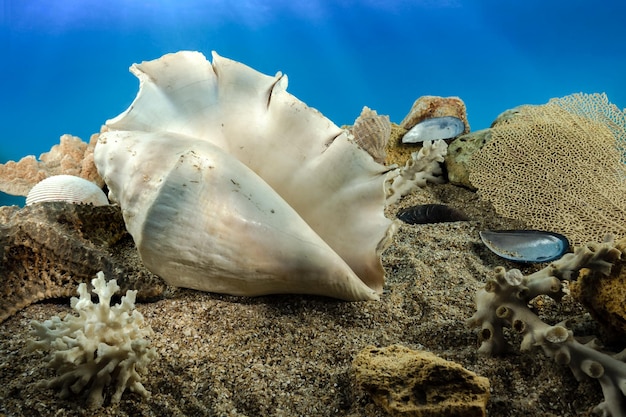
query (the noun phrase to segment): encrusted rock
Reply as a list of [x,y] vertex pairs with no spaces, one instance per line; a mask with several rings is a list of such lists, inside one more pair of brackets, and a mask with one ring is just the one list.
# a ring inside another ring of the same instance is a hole
[[511,109],[508,109],[498,115],[495,119],[490,126],[492,128],[498,125],[512,120],[519,117],[523,117],[524,115],[523,111],[524,105],[520,105]]
[[356,375],[357,384],[372,397],[373,401],[382,407],[390,414],[396,416],[431,417],[470,417],[486,415],[486,405],[489,398],[489,380],[465,369],[459,364],[445,360],[425,351],[412,350],[400,345],[393,345],[385,348],[367,347],[357,355],[353,362],[353,369]]
[[483,129],[465,134],[460,136],[450,143],[447,154],[445,158],[445,162],[448,174],[448,179],[452,184],[464,186],[473,190],[477,189],[470,183],[469,176],[468,163],[474,153],[480,150],[491,138],[491,129]]
[[46,299],[72,296],[77,285],[83,282],[89,282],[98,271],[104,271],[108,278],[116,279],[123,292],[129,289],[137,289],[139,298],[156,297],[164,291],[165,286],[162,280],[145,269],[140,261],[132,239],[125,229],[119,206],[95,206],[57,202],[46,202],[25,207],[9,206],[0,208],[0,322],[30,304]]

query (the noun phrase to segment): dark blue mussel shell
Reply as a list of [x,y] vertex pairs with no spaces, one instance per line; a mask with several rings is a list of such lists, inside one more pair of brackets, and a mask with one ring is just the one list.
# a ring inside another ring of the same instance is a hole
[[465,221],[469,220],[467,216],[457,209],[441,204],[426,204],[409,207],[399,211],[397,214],[397,218],[408,224],[422,224],[448,222]]
[[493,252],[503,258],[513,261],[524,263],[533,263],[548,262],[560,258],[569,250],[570,244],[568,239],[564,236],[558,233],[538,230],[504,230],[500,231],[485,231],[479,232],[481,238],[484,244]]

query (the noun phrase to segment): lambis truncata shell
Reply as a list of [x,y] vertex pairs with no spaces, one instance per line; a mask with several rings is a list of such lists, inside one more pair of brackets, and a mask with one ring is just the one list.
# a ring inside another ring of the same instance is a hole
[[392,222],[383,215],[385,201],[384,184],[388,170],[355,144],[349,134],[287,92],[287,77],[279,73],[273,77],[262,74],[240,63],[213,54],[213,64],[198,52],[181,52],[131,66],[131,72],[140,79],[140,90],[132,105],[118,117],[107,122],[106,130],[100,137],[94,153],[97,168],[110,190],[109,197],[120,204],[127,228],[133,237],[145,266],[172,285],[213,292],[251,296],[278,293],[318,294],[348,300],[373,300],[383,290],[384,274],[380,256],[392,232]]

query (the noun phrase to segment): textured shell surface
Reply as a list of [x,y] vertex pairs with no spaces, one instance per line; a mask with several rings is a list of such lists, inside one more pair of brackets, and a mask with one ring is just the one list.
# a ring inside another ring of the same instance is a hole
[[31,188],[26,198],[26,205],[43,202],[60,201],[82,204],[92,204],[96,206],[109,205],[107,197],[100,187],[91,181],[72,175],[53,175],[39,182]]
[[449,206],[441,204],[426,204],[422,205],[412,206],[401,210],[396,214],[397,218],[408,224],[422,224],[448,222],[465,221],[470,220],[464,213],[459,210]]
[[427,119],[417,124],[412,128],[403,136],[402,141],[404,143],[415,143],[427,141],[432,141],[442,139],[451,139],[461,134],[465,130],[465,126],[462,120],[453,116],[446,116]]
[[351,129],[353,135],[356,142],[372,156],[378,163],[384,163],[386,156],[385,150],[391,134],[391,123],[388,115],[378,115],[377,112],[365,106],[357,119]]
[[491,251],[503,258],[517,262],[530,263],[548,262],[562,257],[569,249],[569,240],[564,236],[558,233],[546,231],[534,230],[502,230],[498,231],[483,231],[479,232],[482,241]]
[[118,117],[107,122],[107,131],[100,136],[94,155],[97,169],[108,185],[111,199],[120,203],[127,228],[133,237],[145,266],[172,285],[208,291],[249,296],[276,293],[303,293],[323,295],[349,300],[377,299],[385,280],[380,257],[392,230],[392,222],[384,217],[384,183],[389,169],[377,163],[351,139],[351,135],[287,92],[287,77],[279,73],[273,77],[262,74],[240,63],[213,54],[212,64],[201,53],[184,51],[132,66],[131,71],[140,79],[140,90],[132,105]]

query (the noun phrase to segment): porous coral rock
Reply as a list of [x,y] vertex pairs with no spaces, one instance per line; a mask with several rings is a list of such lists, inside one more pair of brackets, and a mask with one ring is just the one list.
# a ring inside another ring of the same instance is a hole
[[46,202],[24,207],[10,206],[0,207],[0,323],[27,305],[46,299],[72,296],[76,285],[82,282],[88,283],[100,269],[111,278],[116,278],[121,290],[136,289],[140,298],[158,297],[166,289],[163,281],[145,269],[140,260],[131,237],[126,232],[120,208],[116,206],[95,206],[62,202]]
[[[570,290],[573,297],[584,305],[591,314],[605,328],[607,339],[618,341],[623,341],[626,336],[626,257],[616,260],[608,276],[602,275],[591,269],[582,269],[578,279],[570,284]],[[623,253],[626,253],[626,237],[617,242],[615,247]]]
[[402,144],[402,137],[406,134],[407,130],[395,123],[391,123],[391,130],[389,139],[386,146],[385,152],[386,156],[385,161],[385,165],[393,165],[402,166],[411,158],[411,154],[419,150],[420,146],[413,144]]
[[460,136],[450,143],[445,159],[445,163],[449,182],[456,185],[460,185],[473,190],[477,189],[470,183],[468,165],[472,155],[481,149],[491,138],[491,129],[481,129],[483,130],[474,131]]
[[117,403],[126,389],[146,397],[151,396],[141,383],[141,374],[147,372],[147,366],[156,356],[156,352],[150,346],[149,338],[153,333],[152,329],[144,323],[144,319],[141,313],[135,310],[136,291],[128,290],[119,303],[111,307],[111,298],[119,288],[115,280],[105,281],[104,274],[100,271],[92,281],[93,292],[98,295],[99,303],[93,303],[86,284],[82,282],[77,289],[81,298],[71,297],[71,307],[80,315],[76,316],[69,314],[62,319],[57,316],[43,322],[31,321],[32,330],[31,335],[38,340],[30,340],[30,348],[34,350],[50,350],[49,365],[56,370],[57,376],[51,380],[40,382],[43,387],[61,388],[60,397],[65,398],[83,391],[87,391],[87,404],[91,407],[103,406],[105,386],[115,385],[115,391],[111,399],[111,403]]
[[471,183],[477,188],[480,196],[490,201],[501,215],[522,221],[532,228],[556,231],[567,236],[574,246],[591,241],[600,241],[608,232],[619,238],[626,235],[626,166],[624,162],[624,144],[626,140],[626,113],[610,103],[604,94],[575,94],[538,106],[520,106],[513,117],[504,118],[491,129],[491,140],[478,152],[473,155],[469,163]]
[[594,411],[605,417],[626,417],[626,350],[616,354],[602,351],[596,340],[580,341],[575,338],[572,331],[567,329],[565,321],[552,326],[542,321],[529,306],[530,301],[542,294],[559,301],[564,294],[562,281],[569,281],[576,278],[583,267],[592,270],[595,274],[608,275],[612,266],[622,255],[622,249],[615,246],[610,235],[602,244],[590,243],[576,248],[575,252],[567,254],[544,269],[526,276],[516,269],[508,270],[498,266],[495,271],[495,278],[488,281],[483,289],[479,290],[476,295],[477,312],[468,320],[468,325],[480,327],[479,339],[481,343],[479,352],[487,354],[495,354],[503,352],[507,345],[504,334],[504,327],[509,325],[522,336],[521,350],[529,350],[534,347],[541,347],[545,354],[559,364],[568,365],[576,378],[580,380],[586,376],[598,380],[601,386],[605,400],[594,408]]
[[38,160],[32,155],[26,156],[17,162],[9,161],[4,164],[0,165],[0,191],[14,195],[26,196],[31,188],[40,181],[50,176],[64,174],[78,176],[93,182],[101,187],[105,184],[96,170],[93,158],[93,152],[98,134],[92,135],[89,143],[84,142],[76,136],[65,134],[60,137],[60,143],[52,147],[49,152],[42,153]]
[[471,417],[486,416],[486,405],[489,398],[489,380],[465,369],[459,364],[445,360],[429,352],[413,350],[400,345],[393,345],[385,348],[367,347],[356,356],[352,365],[356,376],[357,384],[391,415],[400,416],[429,417],[450,417],[455,416]]

